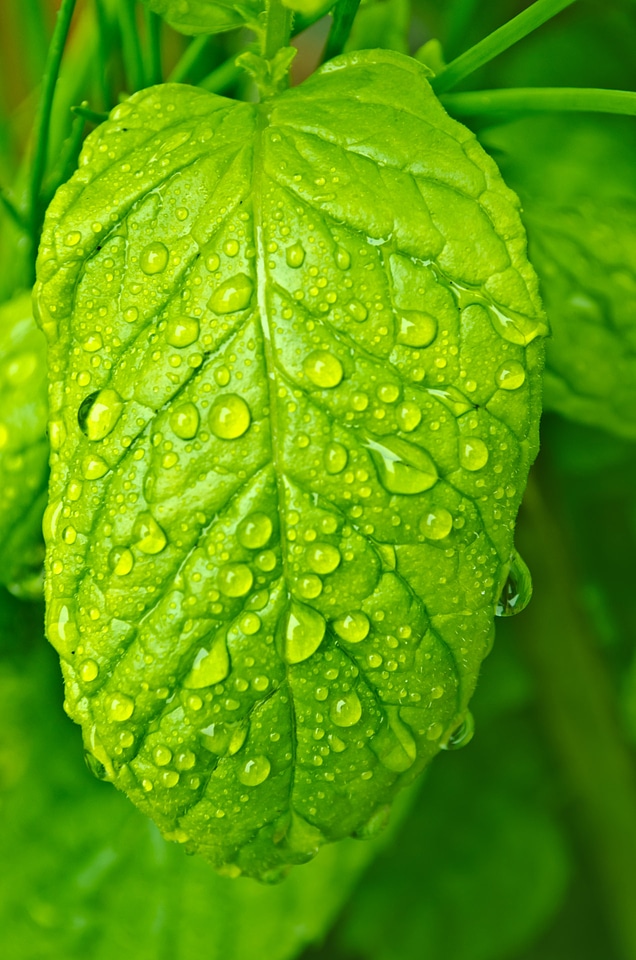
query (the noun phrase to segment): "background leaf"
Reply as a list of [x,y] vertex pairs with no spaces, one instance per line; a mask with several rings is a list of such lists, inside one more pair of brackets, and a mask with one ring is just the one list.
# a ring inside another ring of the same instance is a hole
[[246,25],[253,26],[257,23],[259,13],[264,9],[264,3],[259,0],[203,0],[142,0],[151,10],[163,18],[174,29],[182,33],[190,35],[220,33]]

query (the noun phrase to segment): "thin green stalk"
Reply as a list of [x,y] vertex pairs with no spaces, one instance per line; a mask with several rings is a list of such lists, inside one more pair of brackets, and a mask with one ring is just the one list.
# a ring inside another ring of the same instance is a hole
[[14,204],[9,199],[6,195],[3,188],[0,187],[0,205],[18,227],[20,230],[27,231],[28,229],[28,225]]
[[477,10],[479,0],[452,0],[446,6],[445,18],[446,26],[446,31],[444,39],[444,52],[450,54],[462,47],[464,39],[468,32]]
[[108,119],[108,113],[96,111],[90,108],[86,102],[85,102],[80,105],[72,106],[71,110],[73,114],[91,123],[98,125]]
[[333,12],[333,21],[325,49],[324,60],[329,60],[342,53],[349,37],[361,0],[339,0]]
[[225,91],[243,75],[243,71],[235,62],[235,56],[225,61],[216,68],[199,82],[198,86],[207,91],[219,94]]
[[[79,109],[72,110],[74,117],[69,135],[64,142],[59,159],[47,182],[43,197],[48,205],[60,185],[69,179],[76,167],[83,140],[86,117]],[[80,106],[86,108],[86,103]]]
[[113,98],[109,81],[109,51],[111,47],[111,29],[102,0],[94,0],[97,26],[97,42],[96,77],[104,108],[109,109],[113,103]]
[[47,19],[44,15],[44,8],[42,0],[21,0],[15,6],[20,18],[20,48],[26,55],[31,82],[30,86],[37,86],[41,79],[46,59],[49,40]]
[[567,7],[573,4],[577,0],[537,0],[531,6],[452,61],[432,81],[433,89],[439,94],[450,89],[467,76],[496,57]]
[[561,527],[552,514],[535,474],[529,485],[519,528],[519,547],[533,572],[535,590],[532,602],[515,624],[525,657],[534,670],[546,735],[566,782],[580,836],[595,861],[606,913],[621,960],[634,960],[636,953],[636,772],[633,754],[624,738],[607,669],[599,651],[599,643],[592,633],[588,616],[581,603],[577,575],[570,548]]
[[163,77],[161,39],[162,19],[146,7],[144,13],[146,32],[146,74],[149,84],[154,85],[162,83]]
[[450,114],[464,117],[485,115],[489,116],[550,111],[577,111],[610,113],[636,116],[636,92],[628,91],[587,88],[545,88],[511,88],[498,90],[469,92],[443,95],[439,98]]
[[193,40],[189,44],[180,58],[177,62],[168,76],[167,81],[178,83],[184,82],[188,77],[205,52],[212,37],[208,35],[201,35]]
[[122,49],[127,85],[131,93],[144,88],[146,84],[142,51],[135,16],[134,0],[119,0],[118,7],[120,29],[122,44]]
[[279,49],[288,46],[291,34],[292,18],[292,11],[283,5],[281,0],[267,0],[267,15],[265,33],[263,43],[262,54],[265,59],[270,60],[274,58]]
[[27,195],[27,219],[33,245],[37,243],[40,213],[40,194],[46,163],[53,101],[63,54],[75,6],[77,0],[62,0],[48,51],[40,99],[35,122],[34,150],[28,178]]

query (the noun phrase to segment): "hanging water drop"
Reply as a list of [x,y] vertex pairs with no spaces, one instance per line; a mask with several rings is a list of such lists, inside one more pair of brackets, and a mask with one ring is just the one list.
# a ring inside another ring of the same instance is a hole
[[513,555],[509,572],[495,610],[496,616],[503,617],[512,616],[524,610],[532,596],[532,579],[529,569],[517,551]]
[[467,711],[461,724],[454,729],[445,742],[441,744],[441,748],[445,750],[457,750],[467,745],[472,739],[474,735],[474,719],[471,712]]

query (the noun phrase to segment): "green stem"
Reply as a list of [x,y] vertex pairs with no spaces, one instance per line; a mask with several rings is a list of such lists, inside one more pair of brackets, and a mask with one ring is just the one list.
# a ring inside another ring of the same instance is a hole
[[193,40],[189,44],[180,58],[177,62],[168,76],[167,81],[178,83],[184,82],[205,52],[212,37],[208,35],[201,35]]
[[216,68],[199,82],[198,86],[207,91],[219,94],[225,91],[243,75],[242,69],[235,64],[235,56],[225,61]]
[[59,187],[63,183],[69,178],[76,167],[83,140],[87,104],[83,104],[78,108],[72,109],[74,117],[69,135],[64,142],[59,160],[52,173],[44,191],[44,201],[48,204]]
[[288,46],[291,34],[292,18],[292,11],[283,5],[282,0],[267,0],[267,13],[265,33],[263,43],[262,54],[265,59],[270,60],[274,58],[279,49]]
[[361,0],[339,0],[333,12],[333,23],[328,37],[324,56],[324,60],[329,60],[342,53],[349,37]]
[[452,0],[447,6],[447,11],[445,16],[446,30],[444,41],[444,52],[449,54],[462,47],[464,38],[468,34],[479,0]]
[[439,94],[451,88],[464,78],[503,52],[577,0],[537,0],[531,6],[452,61],[432,81],[433,89]]
[[107,110],[111,107],[113,100],[108,78],[109,74],[109,57],[108,52],[112,46],[110,25],[103,4],[103,0],[94,0],[97,26],[97,56],[96,61],[97,81],[102,101],[102,106]]
[[42,0],[21,0],[16,6],[21,21],[20,30],[20,49],[25,52],[31,79],[31,86],[36,86],[40,81],[46,60],[48,44],[48,30],[47,21],[44,15]]
[[71,110],[73,114],[91,123],[98,125],[108,119],[108,113],[96,111],[90,108],[86,102],[85,102],[80,105],[72,106]]
[[535,672],[546,733],[568,784],[582,838],[596,862],[607,912],[622,960],[634,960],[636,953],[636,775],[633,756],[623,736],[607,671],[577,589],[577,577],[564,533],[554,518],[535,476],[529,484],[519,527],[519,546],[531,568],[536,585],[532,602],[517,622],[524,653]]
[[27,219],[33,245],[36,245],[39,231],[40,209],[40,193],[47,160],[47,153],[53,101],[63,54],[75,6],[77,0],[62,0],[55,25],[47,56],[40,101],[36,115],[35,126],[34,151],[28,179],[27,194]]
[[149,8],[145,8],[144,14],[145,18],[147,51],[146,66],[146,74],[150,85],[154,85],[161,84],[163,79],[161,42],[162,19],[154,13]]
[[135,15],[134,0],[119,0],[118,9],[124,63],[127,85],[131,93],[144,88],[145,84],[144,64]]
[[1,206],[21,231],[28,231],[28,225],[14,204],[9,199],[6,195],[3,188],[0,187],[0,208]]
[[451,114],[461,116],[501,115],[517,113],[529,113],[549,111],[576,111],[599,112],[629,115],[636,115],[636,92],[629,91],[586,88],[549,88],[514,88],[486,91],[480,91],[441,95],[440,100]]

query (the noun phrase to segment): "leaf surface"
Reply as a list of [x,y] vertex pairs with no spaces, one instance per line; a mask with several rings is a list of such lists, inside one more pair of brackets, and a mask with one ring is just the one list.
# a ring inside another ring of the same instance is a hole
[[636,129],[633,123],[605,117],[581,120],[546,118],[530,118],[486,133],[485,143],[500,152],[502,169],[509,183],[519,192],[524,204],[523,219],[528,231],[530,256],[540,278],[546,309],[551,320],[552,336],[547,345],[545,384],[545,406],[573,420],[612,431],[624,437],[636,439],[636,189],[633,158],[636,147]]
[[173,28],[181,33],[189,35],[221,33],[247,25],[253,27],[257,22],[259,14],[264,8],[264,3],[258,0],[208,0],[142,0],[152,11],[160,16]]
[[41,593],[41,567],[43,560],[41,522],[47,498],[48,464],[49,447],[46,439],[47,405],[46,341],[33,319],[30,295],[24,294],[0,306],[0,491],[0,583],[11,585],[16,591],[38,585]]
[[79,171],[50,207],[39,263],[38,303],[51,343],[52,417],[66,426],[66,442],[55,454],[45,533],[48,541],[47,632],[62,659],[69,707],[104,774],[155,819],[164,833],[230,871],[261,875],[312,856],[323,842],[374,828],[394,793],[417,774],[463,720],[481,661],[491,646],[495,605],[511,564],[514,519],[537,442],[544,321],[514,196],[468,130],[448,118],[429,88],[426,69],[398,54],[376,51],[334,60],[306,83],[267,105],[240,104],[179,85],[143,92],[119,107],[87,141]]

